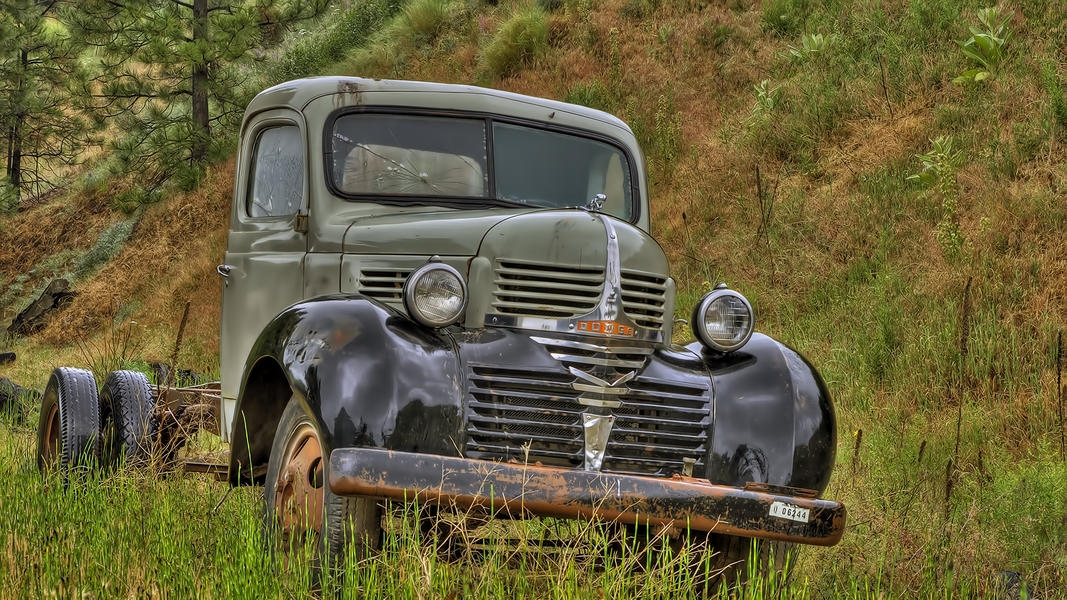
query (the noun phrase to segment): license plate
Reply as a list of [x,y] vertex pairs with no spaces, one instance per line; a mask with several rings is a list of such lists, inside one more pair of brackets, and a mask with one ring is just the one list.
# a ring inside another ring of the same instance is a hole
[[798,506],[777,501],[774,501],[770,508],[769,515],[775,517],[792,520],[804,523],[808,523],[810,519],[810,510]]

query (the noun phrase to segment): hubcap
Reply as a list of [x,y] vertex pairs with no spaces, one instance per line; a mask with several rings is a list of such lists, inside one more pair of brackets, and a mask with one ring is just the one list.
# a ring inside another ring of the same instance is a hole
[[275,490],[275,511],[281,531],[281,540],[286,546],[304,539],[315,539],[321,530],[323,521],[323,485],[322,450],[314,430],[310,424],[302,424],[292,435],[288,444]]

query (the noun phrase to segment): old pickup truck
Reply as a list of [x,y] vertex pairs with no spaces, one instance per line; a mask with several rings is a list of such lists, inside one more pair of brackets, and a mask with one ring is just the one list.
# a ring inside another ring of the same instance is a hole
[[499,517],[597,518],[636,526],[673,527],[699,533],[732,564],[741,564],[755,543],[834,545],[844,533],[845,508],[822,498],[835,463],[836,425],[830,394],[815,368],[798,352],[756,331],[753,308],[741,294],[720,283],[697,302],[688,321],[697,341],[677,344],[676,289],[664,251],[649,233],[651,213],[641,150],[629,126],[607,113],[559,102],[470,86],[346,78],[312,78],[271,87],[251,101],[243,121],[225,262],[217,268],[223,282],[220,384],[174,390],[150,385],[145,376],[128,370],[110,374],[100,391],[89,372],[63,367],[54,371],[43,398],[38,451],[41,466],[68,469],[90,456],[106,462],[148,454],[166,423],[191,405],[209,407],[221,436],[230,443],[229,464],[213,467],[234,485],[263,484],[267,519],[283,540],[312,537],[323,554],[339,558],[347,546],[362,554],[379,545],[383,502],[419,502],[478,509]]

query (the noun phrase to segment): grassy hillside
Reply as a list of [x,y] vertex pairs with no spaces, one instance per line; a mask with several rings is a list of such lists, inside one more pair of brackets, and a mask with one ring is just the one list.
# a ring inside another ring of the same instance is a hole
[[[840,424],[838,466],[827,495],[848,505],[851,524],[840,546],[802,552],[794,592],[801,596],[926,597],[992,593],[1000,571],[1016,571],[1044,597],[1063,597],[1067,584],[1067,467],[1063,449],[1062,391],[1057,390],[1057,334],[1067,325],[1067,82],[1067,4],[1055,1],[1019,0],[978,16],[989,3],[958,0],[550,0],[485,4],[477,0],[409,0],[403,7],[363,0],[336,26],[298,38],[263,73],[264,81],[308,72],[474,83],[575,102],[610,111],[630,123],[642,143],[652,176],[653,230],[672,260],[683,318],[707,286],[725,280],[752,299],[761,329],[796,347],[820,368],[836,400]],[[186,299],[194,303],[180,366],[207,372],[217,371],[218,282],[212,271],[222,258],[233,162],[213,166],[200,190],[147,206],[125,238],[119,225],[132,221],[108,203],[128,182],[84,183],[63,198],[0,220],[0,309],[5,320],[50,276],[71,273],[79,295],[41,334],[0,343],[20,354],[0,375],[40,389],[53,365],[86,363],[86,354],[113,352],[114,330],[136,326],[138,345],[128,360],[167,358]],[[108,484],[148,486],[153,504],[177,494],[195,499],[171,509],[203,523],[212,548],[252,543],[254,499],[229,510],[230,530],[201,508],[223,493],[211,484],[122,478]],[[36,408],[5,416],[4,444],[15,449],[0,470],[31,491],[0,498],[4,510],[36,494],[40,484],[26,458]],[[48,581],[108,578],[77,560],[100,548],[77,540],[94,526],[80,521],[91,491],[74,492],[76,509],[49,517],[71,531],[69,560],[50,563]],[[136,572],[142,590],[167,589],[167,570],[121,544],[117,578]],[[444,568],[422,580],[388,579],[417,597],[448,595],[433,577],[468,583],[487,571]],[[11,525],[31,544],[10,541],[0,587],[16,590],[15,566],[48,537],[24,525]],[[227,559],[185,549],[174,556],[195,557],[205,589],[225,590]],[[472,597],[508,597],[507,588],[456,586]],[[143,510],[135,495],[120,494],[116,517]],[[272,596],[297,593],[281,575],[264,583]],[[362,45],[342,28],[366,23],[375,33]],[[963,50],[981,46],[984,32],[995,38],[979,61]],[[562,597],[582,596],[550,585],[536,589]],[[41,502],[64,502],[51,490]]]

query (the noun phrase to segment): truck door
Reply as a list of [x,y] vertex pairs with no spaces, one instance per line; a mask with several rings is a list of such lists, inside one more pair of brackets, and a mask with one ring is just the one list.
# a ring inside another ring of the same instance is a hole
[[246,126],[239,153],[225,262],[217,268],[223,279],[220,351],[223,410],[220,426],[224,439],[228,440],[244,368],[253,344],[264,326],[283,309],[302,299],[304,257],[307,249],[306,224],[308,200],[306,130],[300,114],[292,110],[276,109],[256,115]]

